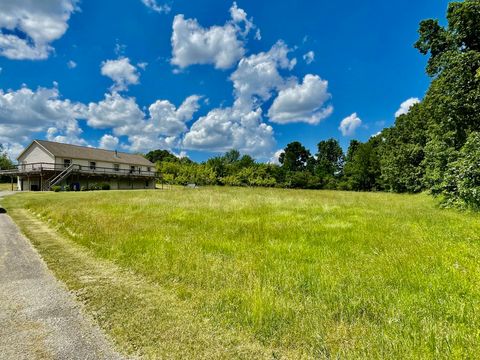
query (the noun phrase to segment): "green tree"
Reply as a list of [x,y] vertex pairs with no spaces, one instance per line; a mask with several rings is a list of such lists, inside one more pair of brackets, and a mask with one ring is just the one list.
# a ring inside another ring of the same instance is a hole
[[442,192],[447,204],[455,205],[472,208],[478,210],[480,209],[480,132],[474,132],[469,135],[465,144],[456,156],[456,160],[452,162],[446,172],[446,176],[442,184]]
[[255,164],[255,159],[253,158],[249,155],[244,155],[238,160],[238,164],[239,168],[244,168],[253,167]]
[[409,113],[396,118],[395,126],[382,132],[383,142],[376,153],[380,156],[382,178],[387,189],[399,192],[417,192],[428,188],[434,194],[445,194],[447,190],[456,188],[446,183],[447,178],[452,178],[450,171],[471,133],[480,131],[480,0],[466,0],[461,2],[453,2],[449,5],[447,13],[448,24],[444,27],[436,20],[431,19],[420,22],[419,38],[415,46],[422,54],[429,55],[426,71],[433,78],[430,86],[422,102],[410,109]]
[[371,139],[366,143],[356,144],[356,149],[351,160],[347,162],[344,169],[345,173],[345,178],[347,182],[347,188],[352,190],[361,191],[383,190],[383,187],[381,179],[381,170],[379,150],[381,140],[376,137]]
[[442,72],[451,60],[451,57],[463,53],[467,53],[471,51],[480,52],[480,2],[477,0],[467,0],[460,2],[454,2],[450,3],[447,11],[448,28],[440,26],[438,20],[429,19],[421,22],[419,30],[419,39],[414,46],[424,55],[430,54],[427,69],[429,75],[434,76]]
[[353,139],[354,140],[351,140],[349,145],[345,159],[345,163],[346,162],[352,161],[355,154],[357,150],[361,143],[357,140]]
[[223,158],[226,164],[232,164],[239,161],[240,157],[240,153],[238,150],[234,149],[233,149],[229,151],[223,156]]
[[409,113],[400,116],[396,119],[395,126],[389,129],[385,129],[380,136],[382,138],[381,166],[382,176],[387,190],[398,192],[419,192],[425,189],[424,181],[425,169],[424,165],[426,137],[426,125],[424,115],[422,111],[424,105],[418,104],[410,109]]
[[340,176],[343,169],[345,158],[343,151],[339,143],[336,139],[331,138],[331,139],[326,140],[318,143],[318,148],[315,171],[316,175],[323,179],[330,177]]
[[155,163],[159,161],[171,161],[175,162],[179,160],[178,159],[175,155],[166,150],[157,149],[149,152],[145,155],[146,158],[153,163]]
[[219,179],[228,175],[227,168],[224,158],[225,157],[218,156],[214,157],[207,160],[206,165],[207,166],[216,174]]
[[279,158],[279,162],[281,163],[283,168],[287,171],[302,171],[306,170],[308,162],[312,159],[310,151],[305,148],[301,143],[296,141],[288,144]]

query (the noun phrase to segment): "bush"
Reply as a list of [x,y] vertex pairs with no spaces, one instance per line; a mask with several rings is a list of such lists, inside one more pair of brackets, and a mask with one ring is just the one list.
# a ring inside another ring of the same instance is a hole
[[108,183],[104,183],[100,184],[100,186],[101,190],[110,190],[110,184]]
[[458,153],[458,159],[450,165],[442,185],[443,189],[442,193],[445,199],[446,205],[451,205],[476,209],[480,209],[480,133],[473,131],[469,136],[465,144]]
[[63,187],[56,185],[51,187],[51,191],[58,192],[59,192],[63,189],[61,188]]
[[291,171],[286,174],[285,183],[286,188],[293,188],[314,189],[321,189],[322,185],[321,179],[307,171]]
[[88,188],[85,186],[81,186],[80,191],[88,191]]

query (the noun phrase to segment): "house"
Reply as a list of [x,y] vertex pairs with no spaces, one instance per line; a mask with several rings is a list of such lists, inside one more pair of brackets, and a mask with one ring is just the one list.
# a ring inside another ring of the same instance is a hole
[[17,157],[18,165],[13,169],[0,171],[2,175],[17,176],[17,187],[19,191],[42,191],[49,190],[54,186],[60,186],[74,190],[79,190],[83,187],[87,188],[95,184],[109,184],[111,189],[154,189],[156,176],[155,165],[141,155],[127,153],[41,140],[35,140]]

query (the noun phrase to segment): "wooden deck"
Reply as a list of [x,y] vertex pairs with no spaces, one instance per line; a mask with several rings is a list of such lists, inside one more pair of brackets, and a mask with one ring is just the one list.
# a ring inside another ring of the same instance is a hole
[[[159,174],[155,171],[145,171],[138,169],[133,170],[131,169],[118,169],[94,166],[96,167],[85,166],[74,164],[74,168],[71,173],[94,176],[107,176],[118,177],[155,178]],[[0,170],[0,175],[7,176],[14,176],[29,177],[47,175],[51,175],[63,172],[66,168],[63,164],[43,163],[33,163],[31,164],[22,164],[9,169]]]

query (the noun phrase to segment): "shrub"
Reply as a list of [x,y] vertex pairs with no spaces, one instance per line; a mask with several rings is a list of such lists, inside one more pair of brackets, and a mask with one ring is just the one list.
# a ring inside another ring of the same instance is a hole
[[56,185],[51,187],[51,191],[58,192],[59,192],[63,189],[61,188],[63,187]]
[[80,191],[88,191],[88,188],[85,186],[81,186]]
[[469,135],[465,144],[458,153],[458,159],[450,165],[442,185],[443,189],[442,193],[445,197],[446,205],[452,205],[476,209],[480,209],[480,133],[474,132]]
[[110,184],[107,183],[104,183],[100,184],[101,191],[102,190],[110,190]]
[[285,185],[288,188],[293,188],[314,189],[318,189],[322,187],[321,181],[318,177],[313,175],[307,171],[293,171],[286,174]]

